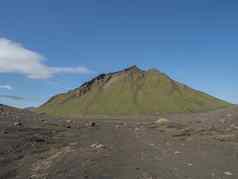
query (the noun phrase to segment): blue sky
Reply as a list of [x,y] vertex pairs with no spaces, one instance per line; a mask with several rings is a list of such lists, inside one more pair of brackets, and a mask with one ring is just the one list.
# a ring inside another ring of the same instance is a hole
[[[238,2],[234,0],[227,1],[221,0],[169,0],[165,1],[157,0],[119,0],[95,0],[85,1],[79,0],[67,1],[45,0],[37,1],[27,0],[17,1],[9,0],[1,2],[0,9],[0,44],[0,75],[0,103],[22,107],[39,105],[53,95],[77,87],[85,81],[100,73],[115,71],[135,64],[144,69],[157,68],[179,81],[210,94],[234,103],[238,103],[238,83],[236,83],[238,74],[238,10]],[[33,60],[35,64],[33,69],[28,62]],[[44,74],[37,72],[41,68]],[[6,88],[8,84],[12,89]]]

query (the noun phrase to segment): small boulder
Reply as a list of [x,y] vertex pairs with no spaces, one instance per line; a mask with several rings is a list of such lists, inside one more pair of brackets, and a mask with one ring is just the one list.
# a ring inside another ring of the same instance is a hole
[[14,126],[18,126],[16,127],[22,126],[22,123],[18,121],[19,122],[14,122]]
[[164,124],[169,122],[169,120],[165,118],[160,118],[156,121],[154,122],[157,124]]
[[98,146],[97,144],[95,148],[97,149],[104,148],[106,147],[102,144],[98,144]]
[[66,128],[70,129],[72,127],[70,125],[66,125]]
[[39,143],[43,143],[47,142],[45,138],[44,137],[39,135],[34,135],[36,136],[32,136],[30,139],[31,142]]
[[121,129],[121,125],[115,125],[115,128],[119,129],[120,127]]
[[0,132],[3,134],[8,134],[8,131],[5,129]]
[[72,123],[72,120],[66,120],[66,123]]
[[233,174],[230,172],[228,171],[223,173],[228,176],[232,176]]
[[96,149],[101,149],[106,147],[102,144],[93,144],[89,147]]
[[236,124],[232,124],[229,126],[233,129],[234,129],[238,130],[238,126],[234,125]]
[[215,136],[215,139],[221,142],[232,141],[237,137],[233,134],[228,134],[226,135],[219,135]]
[[226,121],[226,119],[224,118],[220,119],[219,121],[224,124]]
[[96,122],[90,122],[86,124],[88,125],[86,126],[91,127],[95,127],[96,126]]
[[40,120],[41,122],[45,122],[46,120],[42,118]]
[[175,151],[174,154],[177,155],[181,154],[181,152],[179,151]]

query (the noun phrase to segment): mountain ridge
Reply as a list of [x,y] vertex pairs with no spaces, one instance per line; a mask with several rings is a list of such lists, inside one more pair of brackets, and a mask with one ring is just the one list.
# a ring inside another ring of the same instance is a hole
[[114,72],[105,74],[101,74],[84,83],[79,87],[64,93],[58,94],[36,109],[36,111],[43,112],[53,115],[76,117],[83,115],[124,115],[147,114],[161,113],[180,112],[195,112],[212,110],[230,106],[231,104],[202,92],[191,88],[188,86],[174,80],[164,73],[163,73],[156,69],[142,70],[135,65],[128,68]]

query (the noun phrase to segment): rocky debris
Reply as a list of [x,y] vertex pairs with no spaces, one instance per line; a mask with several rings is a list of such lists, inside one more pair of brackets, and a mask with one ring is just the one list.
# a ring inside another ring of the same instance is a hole
[[[30,117],[21,116],[16,120],[15,116],[7,118],[0,115],[0,178],[46,178],[50,179],[55,178],[105,178],[114,178],[163,179],[205,179],[238,178],[236,173],[237,165],[237,154],[238,132],[236,128],[238,124],[236,120],[238,112],[232,112],[232,119],[227,119],[224,124],[218,121],[228,114],[225,109],[225,113],[217,111],[208,113],[206,117],[195,114],[178,114],[168,115],[169,122],[164,125],[155,124],[153,118],[123,119],[117,121],[114,119],[103,120],[99,119],[93,119],[97,123],[95,128],[85,127],[86,123],[90,126],[91,122],[85,120],[68,122],[64,119],[55,120],[45,117],[41,117],[47,120],[46,124],[41,122],[41,118],[36,116]],[[18,121],[24,124],[18,128],[13,126],[13,123]],[[66,129],[67,125],[75,129],[77,125],[81,125],[80,130]],[[148,125],[154,125],[157,129],[148,129]],[[115,126],[119,126],[120,130],[115,130]],[[196,123],[199,119],[203,123]],[[17,173],[11,174],[15,169]],[[4,135],[5,131],[10,133]],[[173,137],[174,134],[180,137]],[[163,134],[159,131],[164,130]]]
[[8,131],[5,129],[0,132],[3,134],[8,134]]
[[183,152],[177,151],[175,151],[174,154],[177,155],[181,154]]
[[65,127],[69,129],[73,128],[72,127],[72,120],[66,120],[65,123]]
[[115,126],[115,128],[117,128],[126,127],[127,125],[127,123],[125,122],[117,122]]
[[229,126],[233,129],[238,130],[238,126],[234,124],[232,124]]
[[223,118],[219,120],[223,125],[226,121],[226,120],[227,119]]
[[66,125],[66,128],[70,129],[71,127],[71,125]]
[[19,122],[14,122],[14,126],[19,127],[24,125],[22,123],[18,121]]
[[127,122],[121,122],[121,125],[126,126],[127,126]]
[[33,162],[31,169],[31,174],[30,178],[33,179],[44,179],[48,178],[48,170],[56,161],[61,159],[69,153],[75,152],[74,151],[71,147],[67,146],[62,148],[56,149],[52,149],[52,151],[51,152],[50,150],[47,158],[43,158],[39,160]]
[[181,123],[175,122],[170,122],[166,124],[166,128],[171,129],[182,130],[187,126]]
[[121,129],[121,125],[115,125],[115,128],[119,129],[120,127]]
[[46,122],[46,119],[42,118],[39,120],[42,122]]
[[45,137],[39,135],[35,135],[31,137],[30,140],[32,142],[40,143],[44,143],[48,141],[47,140]]
[[147,128],[152,129],[157,129],[158,127],[158,125],[154,124],[150,124],[152,125],[148,125]]
[[88,127],[95,127],[96,126],[96,122],[89,122],[85,125]]
[[233,174],[231,172],[227,171],[223,173],[228,176],[232,176]]
[[157,124],[165,124],[169,122],[169,120],[165,118],[161,118],[157,120],[154,122]]
[[133,130],[136,132],[140,131],[141,128],[137,127]]
[[72,123],[72,120],[66,120],[66,123]]
[[96,123],[95,122],[91,122],[89,125],[91,126],[89,127],[95,127],[96,125]]
[[187,137],[192,135],[192,130],[189,128],[185,129],[183,129],[179,131],[174,134],[173,133],[173,137]]
[[98,149],[102,149],[106,147],[102,144],[94,144],[90,145],[91,148]]
[[220,141],[223,142],[228,141],[232,141],[237,137],[233,134],[229,134],[225,135],[219,135],[215,136],[215,139]]

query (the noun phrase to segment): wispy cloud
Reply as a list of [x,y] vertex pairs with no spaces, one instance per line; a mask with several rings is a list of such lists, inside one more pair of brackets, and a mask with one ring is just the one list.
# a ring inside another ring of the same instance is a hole
[[44,56],[38,53],[33,51],[26,48],[22,45],[18,43],[12,41],[5,38],[0,38],[0,73],[13,73],[22,74],[32,79],[47,79],[52,77],[58,74],[87,74],[91,72],[88,68],[82,66],[76,67],[55,67],[49,66],[44,63]]
[[0,89],[4,89],[11,90],[13,89],[12,86],[8,85],[0,85]]
[[25,98],[23,97],[18,96],[6,95],[0,95],[0,98],[7,98],[8,99],[20,101],[25,100]]

